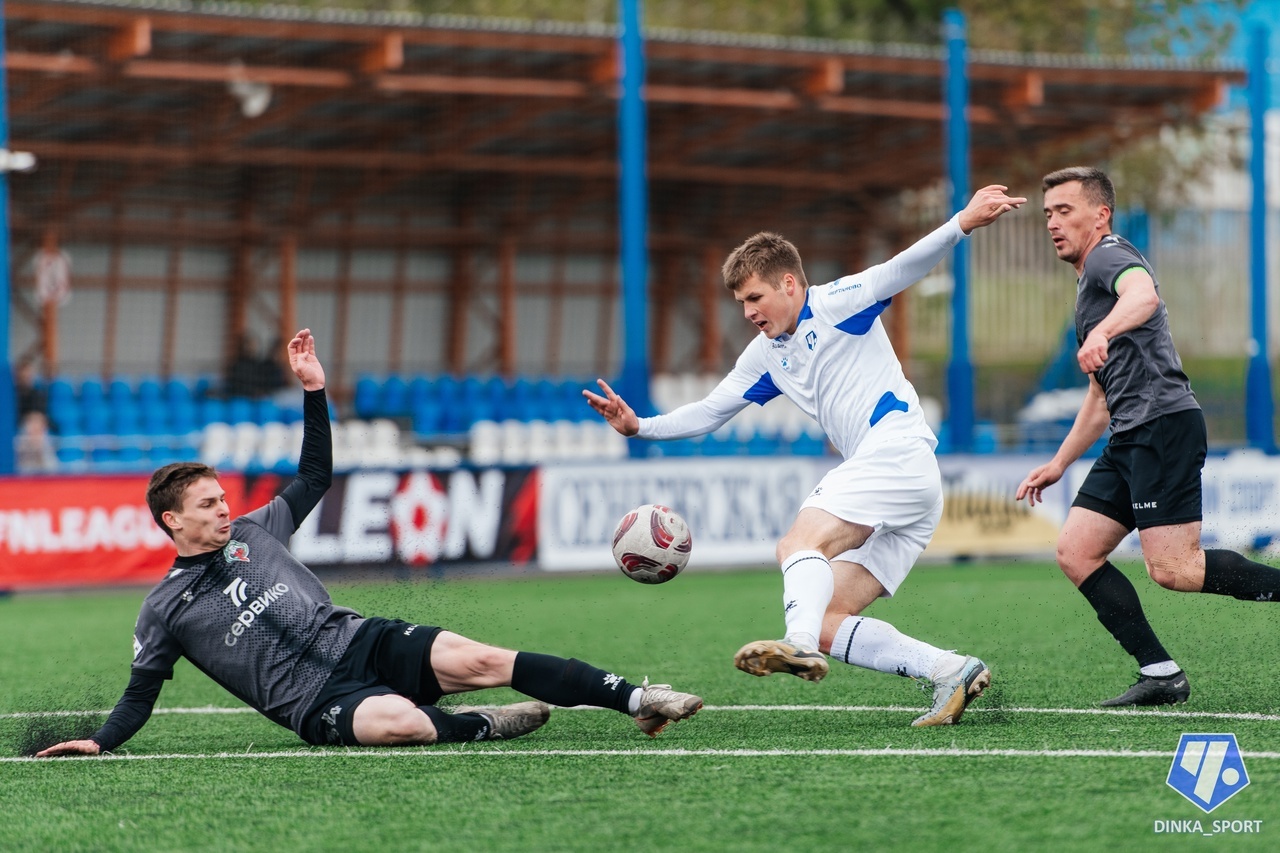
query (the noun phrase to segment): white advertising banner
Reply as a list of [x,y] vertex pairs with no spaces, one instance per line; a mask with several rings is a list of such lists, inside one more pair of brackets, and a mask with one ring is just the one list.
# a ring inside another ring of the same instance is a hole
[[612,568],[611,539],[618,520],[638,505],[653,503],[669,506],[686,519],[694,536],[691,566],[772,564],[777,540],[790,526],[803,500],[832,463],[828,460],[807,458],[736,457],[628,461],[624,463],[575,465],[550,464],[540,469],[540,493],[538,517],[539,566],[547,571]]
[[[685,517],[693,534],[692,566],[773,565],[776,540],[789,528],[802,501],[827,470],[839,462],[833,457],[778,458],[770,457],[695,458],[675,460],[638,460],[606,465],[550,465],[541,469],[538,520],[538,564],[544,570],[599,569],[614,566],[609,545],[617,521],[629,510],[646,502],[668,505]],[[1045,502],[1033,508],[1013,499],[1018,485],[1026,474],[1049,457],[1006,455],[979,456],[949,455],[938,457],[944,485],[944,516],[922,560],[1019,557],[1052,560],[1061,526],[1093,460],[1081,460],[1068,469],[1060,482],[1044,490]],[[1228,456],[1208,458],[1203,473],[1204,546],[1246,551],[1260,549],[1280,556],[1280,458],[1240,450]],[[1115,554],[1128,559],[1140,557],[1140,541],[1135,531],[1122,542]]]

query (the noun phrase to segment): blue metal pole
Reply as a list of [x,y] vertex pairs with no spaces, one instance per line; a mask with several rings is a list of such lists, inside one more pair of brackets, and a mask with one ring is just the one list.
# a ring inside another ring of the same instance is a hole
[[[12,474],[15,468],[14,445],[16,426],[16,404],[12,365],[10,361],[10,244],[8,175],[4,169],[0,169],[0,475]],[[9,135],[7,109],[7,78],[5,70],[4,33],[4,4],[0,1],[0,151],[8,148]]]
[[[968,306],[969,250],[968,241],[962,240],[954,249],[953,270],[951,356],[947,371],[948,403],[948,423],[951,451],[968,452],[973,445],[974,409],[974,377],[970,355]],[[944,78],[947,112],[945,135],[947,146],[947,164],[952,190],[952,213],[961,210],[969,201],[969,155],[970,145],[967,112],[968,95],[966,25],[964,14],[959,9],[947,9],[944,14],[944,36],[947,47],[947,72]]]
[[[653,413],[649,389],[648,324],[647,191],[646,156],[646,114],[642,88],[645,76],[644,48],[641,27],[641,0],[620,0],[620,60],[622,64],[622,93],[619,108],[620,236],[622,268],[622,316],[624,348],[620,393],[642,417]],[[632,455],[641,455],[644,446],[632,441]]]
[[1251,28],[1248,58],[1248,94],[1251,128],[1250,172],[1252,187],[1250,226],[1251,335],[1246,388],[1246,435],[1249,445],[1270,452],[1276,451],[1274,435],[1274,405],[1269,358],[1267,312],[1266,202],[1265,137],[1265,116],[1269,100],[1267,65],[1269,32],[1265,25],[1258,23]]

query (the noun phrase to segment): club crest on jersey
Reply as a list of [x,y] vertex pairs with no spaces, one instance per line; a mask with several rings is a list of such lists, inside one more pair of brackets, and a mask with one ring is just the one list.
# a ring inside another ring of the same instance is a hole
[[813,351],[815,347],[817,337],[816,332],[811,330],[805,336],[805,341],[810,351]]
[[224,549],[224,558],[230,561],[234,561],[249,562],[249,549],[247,544],[232,539]]

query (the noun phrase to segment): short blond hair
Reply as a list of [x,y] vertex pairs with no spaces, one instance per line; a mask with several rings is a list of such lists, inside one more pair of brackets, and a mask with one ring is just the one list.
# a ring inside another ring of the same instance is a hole
[[749,238],[729,255],[722,268],[724,283],[729,290],[737,292],[751,276],[756,276],[775,287],[780,287],[782,277],[790,272],[803,287],[807,287],[807,280],[803,271],[801,257],[795,246],[780,235],[770,232],[760,232]]

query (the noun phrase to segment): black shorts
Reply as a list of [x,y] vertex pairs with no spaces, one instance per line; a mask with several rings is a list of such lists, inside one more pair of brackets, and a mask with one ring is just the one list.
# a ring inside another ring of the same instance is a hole
[[1203,517],[1201,475],[1207,448],[1207,434],[1202,410],[1194,409],[1165,415],[1142,425],[1114,434],[1082,484],[1072,505],[1105,515],[1131,530],[1201,521]]
[[433,643],[441,628],[370,616],[360,627],[305,718],[299,736],[312,745],[338,744],[358,745],[353,730],[354,709],[367,697],[382,695],[402,695],[419,705],[436,703],[443,693],[430,665],[430,654]]

